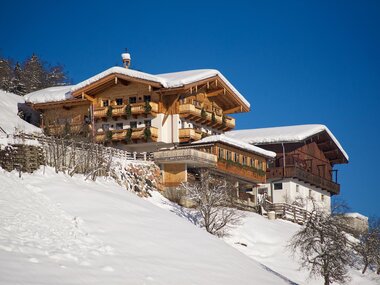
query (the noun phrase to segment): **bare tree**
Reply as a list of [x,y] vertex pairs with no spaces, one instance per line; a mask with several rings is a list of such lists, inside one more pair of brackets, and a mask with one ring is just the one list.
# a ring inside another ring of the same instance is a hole
[[242,217],[238,210],[231,208],[231,197],[230,193],[233,189],[233,186],[224,179],[214,177],[206,170],[200,170],[200,179],[190,184],[188,183],[183,185],[187,193],[187,197],[196,204],[196,208],[199,212],[202,219],[201,226],[205,227],[206,231],[219,237],[226,235],[230,227],[239,223]]
[[377,267],[377,274],[380,274],[380,219],[374,218],[370,224],[368,230],[360,235],[359,241],[354,247],[355,250],[360,257],[363,263],[363,267],[362,274],[364,274],[369,266]]
[[344,283],[349,280],[348,271],[347,267],[351,262],[351,253],[346,235],[341,229],[340,222],[336,217],[316,208],[312,213],[311,217],[307,220],[305,224],[291,239],[289,246],[292,251],[293,255],[297,255],[300,259],[301,266],[308,269],[310,278],[320,276],[324,278],[324,284],[328,285],[333,282]]

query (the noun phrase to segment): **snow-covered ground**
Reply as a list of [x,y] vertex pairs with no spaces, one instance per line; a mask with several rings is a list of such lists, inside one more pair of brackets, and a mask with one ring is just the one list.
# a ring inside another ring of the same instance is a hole
[[[287,248],[287,243],[301,226],[288,221],[280,220],[271,221],[266,218],[254,213],[244,212],[244,217],[241,225],[235,227],[230,230],[229,236],[224,238],[225,242],[243,253],[250,258],[259,262],[269,270],[283,277],[296,284],[304,284],[315,285],[323,284],[323,279],[309,279],[307,271],[300,269],[299,265],[297,261],[297,257],[292,257],[291,253]],[[150,202],[173,213],[185,219],[194,224],[198,224],[194,211],[183,208],[167,200],[158,193],[153,193],[153,197],[149,199]],[[355,284],[371,285],[380,284],[380,277],[373,272],[369,272],[364,275],[360,274],[360,270],[350,269],[351,280],[348,284],[357,285]]]
[[16,129],[19,131],[30,133],[36,132],[40,133],[42,131],[33,125],[28,123],[20,118],[17,114],[18,112],[18,105],[25,103],[24,97],[20,96],[0,90],[0,136],[4,131],[8,134],[14,133]]
[[96,182],[84,181],[83,176],[71,177],[61,174],[55,174],[51,168],[40,170],[33,174],[23,174],[21,180],[15,172],[8,173],[0,169],[0,284],[288,284],[288,283],[224,242],[181,218],[142,199],[120,187],[114,182],[100,179]]

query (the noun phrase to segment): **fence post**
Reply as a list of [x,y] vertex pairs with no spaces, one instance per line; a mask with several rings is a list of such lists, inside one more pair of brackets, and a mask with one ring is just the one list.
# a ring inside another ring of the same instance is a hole
[[134,153],[133,151],[133,159],[136,160],[137,154],[136,150]]
[[144,159],[145,162],[147,159],[147,153],[145,152],[143,153]]

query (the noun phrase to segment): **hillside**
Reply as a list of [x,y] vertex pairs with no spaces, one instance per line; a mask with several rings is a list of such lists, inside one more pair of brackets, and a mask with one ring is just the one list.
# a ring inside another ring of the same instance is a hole
[[[0,116],[0,134],[3,134],[4,130],[7,134],[14,133],[17,128],[17,130],[29,133],[37,132],[41,132],[40,129],[31,124],[30,124],[23,120],[17,115],[18,111],[18,106],[25,103],[24,97],[20,96],[0,90],[0,111],[1,109]],[[24,110],[28,110],[24,106],[22,107]]]
[[[294,234],[300,227],[300,226],[291,222],[282,220],[277,220],[271,221],[264,217],[251,212],[244,212],[244,217],[241,224],[231,229],[229,235],[223,239],[226,243],[235,248],[250,258],[258,262],[264,267],[293,284],[301,284],[316,285],[323,284],[322,278],[318,279],[309,279],[307,271],[301,270],[297,261],[297,256],[293,257],[287,248],[287,244]],[[155,191],[149,201],[158,206],[181,217],[186,220],[197,223],[197,218],[193,211],[189,209],[183,208],[167,200]],[[368,271],[364,276],[360,273],[362,268],[350,269],[350,273],[351,280],[348,284],[357,285],[355,284],[372,285],[380,284],[380,277],[373,272]]]
[[52,169],[47,168],[30,175],[25,173],[21,179],[14,173],[7,173],[0,169],[0,284],[192,284],[252,284],[252,279],[259,284],[287,284],[282,280],[266,270],[258,263],[239,252],[222,241],[169,212],[154,205],[125,190],[111,181],[86,182],[81,176],[72,178],[61,174],[55,174]]

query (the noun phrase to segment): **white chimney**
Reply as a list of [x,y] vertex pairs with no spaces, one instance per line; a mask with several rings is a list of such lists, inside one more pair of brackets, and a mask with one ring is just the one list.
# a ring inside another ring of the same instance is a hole
[[125,68],[129,68],[131,61],[131,57],[130,53],[122,53],[121,56],[123,61],[123,65]]

